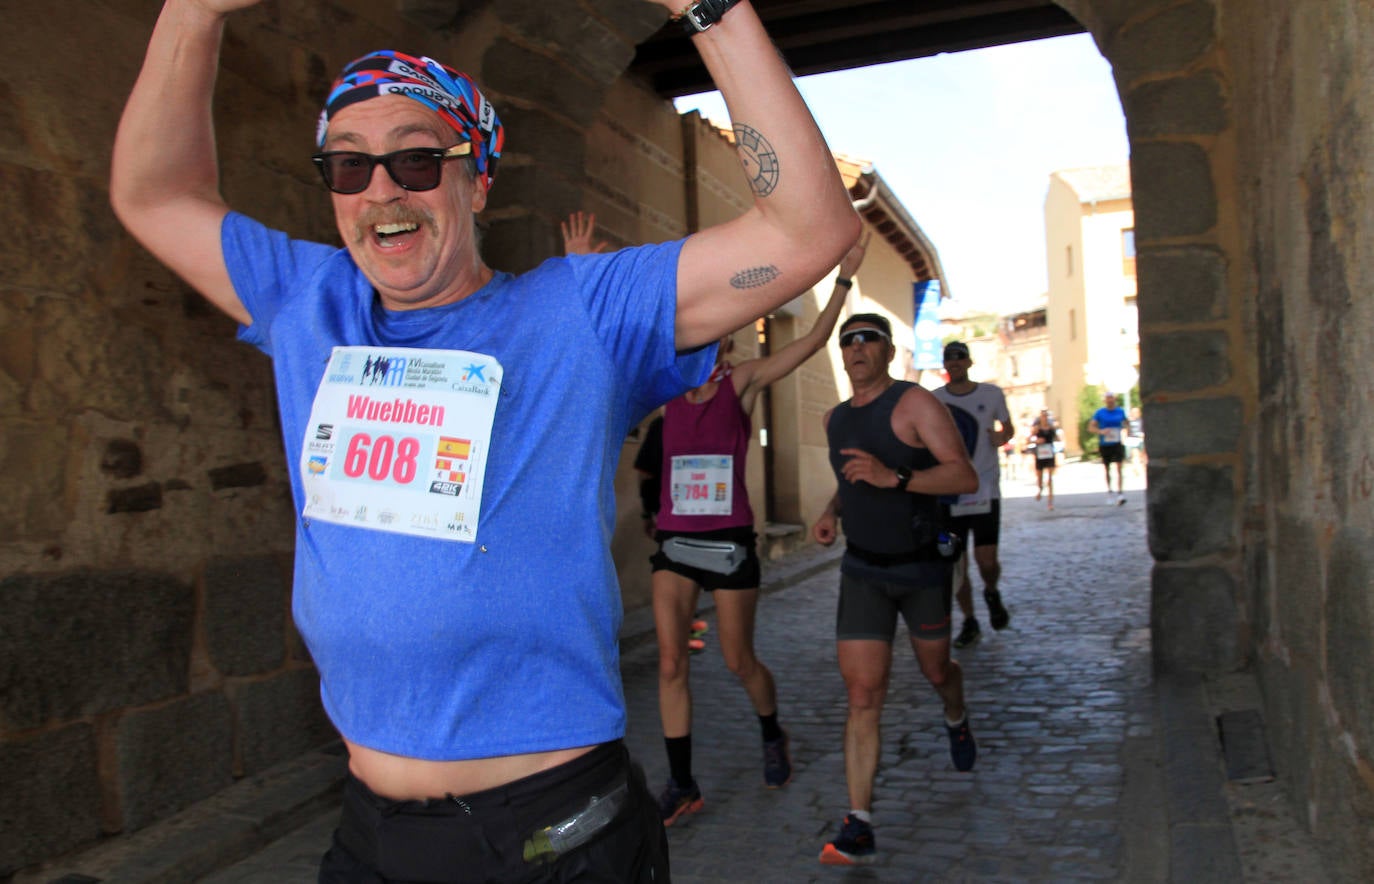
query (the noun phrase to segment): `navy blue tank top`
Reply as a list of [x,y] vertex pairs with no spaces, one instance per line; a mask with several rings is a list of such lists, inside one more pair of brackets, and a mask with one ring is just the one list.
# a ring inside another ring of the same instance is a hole
[[849,458],[840,454],[841,449],[854,448],[866,451],[891,468],[905,465],[915,471],[934,467],[938,462],[928,449],[909,446],[898,439],[891,429],[891,417],[899,398],[915,384],[895,380],[890,387],[870,403],[856,408],[849,401],[842,403],[832,411],[827,427],[830,461],[838,481],[841,521],[852,552],[856,548],[883,556],[934,555],[933,546],[940,527],[940,510],[936,496],[876,487],[865,482],[849,482],[842,476],[842,465]]

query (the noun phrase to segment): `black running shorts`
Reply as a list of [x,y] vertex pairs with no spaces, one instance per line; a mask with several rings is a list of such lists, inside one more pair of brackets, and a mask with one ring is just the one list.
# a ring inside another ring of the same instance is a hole
[[1124,444],[1100,444],[1099,449],[1101,458],[1104,464],[1121,463],[1125,461],[1125,448]]
[[1000,499],[994,497],[990,502],[990,509],[986,513],[958,516],[951,516],[948,506],[942,506],[947,530],[960,536],[965,549],[969,548],[969,537],[972,532],[974,547],[997,546],[999,542],[1000,530]]

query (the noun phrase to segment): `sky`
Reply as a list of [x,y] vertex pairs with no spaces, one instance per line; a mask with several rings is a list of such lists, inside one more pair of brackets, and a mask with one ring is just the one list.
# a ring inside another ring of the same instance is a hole
[[[1088,35],[1076,35],[799,78],[798,84],[832,151],[869,161],[938,249],[955,312],[991,311],[1005,314],[1036,305],[1046,288],[1043,206],[1050,174],[1055,170],[1126,163],[1129,155],[1124,119],[1110,69]],[[718,92],[677,99],[678,111],[697,109],[717,121],[729,118]]]

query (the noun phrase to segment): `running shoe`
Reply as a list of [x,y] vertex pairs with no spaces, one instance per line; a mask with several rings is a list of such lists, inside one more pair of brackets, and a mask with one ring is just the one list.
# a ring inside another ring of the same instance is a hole
[[709,626],[705,620],[697,619],[691,622],[689,630],[691,637],[698,638],[708,632]]
[[697,654],[702,652],[706,646],[705,641],[699,638],[688,638],[687,645],[690,654]]
[[694,813],[702,809],[704,805],[704,800],[697,784],[693,781],[688,788],[683,789],[670,777],[658,798],[658,802],[663,826],[668,828],[681,816]]
[[981,630],[978,621],[974,618],[970,617],[965,619],[962,627],[959,633],[952,643],[955,648],[966,648],[976,643],[981,638]]
[[763,742],[764,764],[764,777],[765,785],[769,788],[779,788],[786,785],[790,781],[792,770],[788,748],[788,738],[785,732],[783,736],[775,740]]
[[976,743],[969,727],[967,712],[962,722],[955,726],[946,725],[950,743],[950,752],[952,761],[957,771],[966,772],[972,770],[976,761],[977,753]]
[[988,608],[990,623],[994,629],[999,631],[1005,629],[1010,623],[1010,614],[1002,602],[1000,592],[996,590],[984,590],[984,598]]
[[819,862],[823,864],[840,865],[868,864],[874,861],[876,852],[874,832],[870,824],[850,814],[844,818],[839,835],[833,840],[825,844],[819,856]]
[[1116,504],[1118,506],[1122,506],[1126,505],[1126,500],[1123,493],[1117,497]]

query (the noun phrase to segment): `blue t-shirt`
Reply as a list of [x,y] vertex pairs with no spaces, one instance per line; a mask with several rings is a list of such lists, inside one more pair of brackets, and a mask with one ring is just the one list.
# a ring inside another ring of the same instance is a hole
[[1122,429],[1126,424],[1127,420],[1126,411],[1122,407],[1111,408],[1101,407],[1095,413],[1093,417],[1099,429],[1099,443],[1105,445],[1120,444],[1124,442]]
[[222,228],[224,255],[237,294],[253,319],[238,335],[272,357],[292,490],[298,515],[304,504],[300,458],[314,397],[333,347],[362,346],[472,351],[493,356],[504,369],[493,425],[475,543],[433,539],[297,517],[294,617],[321,674],[323,704],[333,723],[348,740],[389,753],[430,760],[457,760],[556,750],[621,738],[626,723],[616,643],[623,610],[609,548],[614,526],[613,480],[624,436],[651,409],[703,382],[715,359],[713,345],[680,357],[675,351],[677,242],[552,260],[519,277],[498,272],[486,286],[455,304],[411,311],[386,311],[345,249],[291,239],[241,215],[229,214]]

